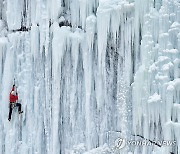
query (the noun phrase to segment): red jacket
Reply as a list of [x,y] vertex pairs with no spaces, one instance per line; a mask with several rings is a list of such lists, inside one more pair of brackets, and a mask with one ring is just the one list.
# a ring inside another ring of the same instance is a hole
[[16,102],[18,99],[18,95],[16,94],[17,95],[12,95],[11,92],[14,91],[14,86],[13,86],[9,96],[9,101],[12,102]]

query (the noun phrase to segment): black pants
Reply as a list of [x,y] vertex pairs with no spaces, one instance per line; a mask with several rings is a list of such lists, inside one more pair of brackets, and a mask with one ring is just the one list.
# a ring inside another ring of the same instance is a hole
[[16,103],[14,104],[10,103],[9,110],[9,118],[7,119],[11,119],[12,112],[13,106],[16,107],[18,107],[18,112],[21,112],[21,104],[20,103]]

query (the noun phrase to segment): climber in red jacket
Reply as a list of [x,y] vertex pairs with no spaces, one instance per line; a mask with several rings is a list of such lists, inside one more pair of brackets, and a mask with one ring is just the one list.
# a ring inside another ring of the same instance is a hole
[[13,85],[12,89],[9,96],[9,103],[10,101],[9,106],[9,115],[8,119],[10,122],[11,118],[12,112],[13,107],[18,107],[18,110],[19,114],[23,113],[23,111],[21,111],[21,104],[16,102],[18,101],[18,95],[16,91],[15,93],[15,85]]

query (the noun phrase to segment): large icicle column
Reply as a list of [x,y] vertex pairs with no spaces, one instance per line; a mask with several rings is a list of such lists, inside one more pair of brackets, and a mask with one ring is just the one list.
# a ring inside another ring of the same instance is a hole
[[[120,153],[124,154],[131,153],[137,154],[166,153],[180,153],[179,129],[180,111],[180,80],[180,4],[178,0],[71,0],[1,0],[0,5],[0,125],[0,154],[32,154],[36,153],[41,154],[85,154]],[[116,149],[114,141],[119,137],[130,139],[140,139],[135,135],[142,135],[145,139],[156,140],[177,140],[177,145],[158,148],[158,146],[142,147],[127,146],[122,149]],[[24,113],[20,116],[15,108],[13,112],[12,121],[8,122],[8,105],[9,93],[15,76],[17,89]]]

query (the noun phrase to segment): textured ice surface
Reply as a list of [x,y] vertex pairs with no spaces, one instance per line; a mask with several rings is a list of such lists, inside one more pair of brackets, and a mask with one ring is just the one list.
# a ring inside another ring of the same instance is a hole
[[[139,154],[180,153],[180,28],[180,0],[50,0],[21,0],[0,0],[0,7],[0,131],[0,154],[35,154],[55,154],[59,153],[64,154],[98,154],[106,153]],[[135,135],[140,135],[147,139],[154,140],[177,140],[176,146],[161,147],[155,146],[134,147],[128,146],[120,150],[115,148],[115,140],[119,137],[129,139],[140,139]],[[15,109],[10,123],[7,119],[8,113],[8,103],[9,93],[15,76],[17,88],[24,112],[20,117]]]

